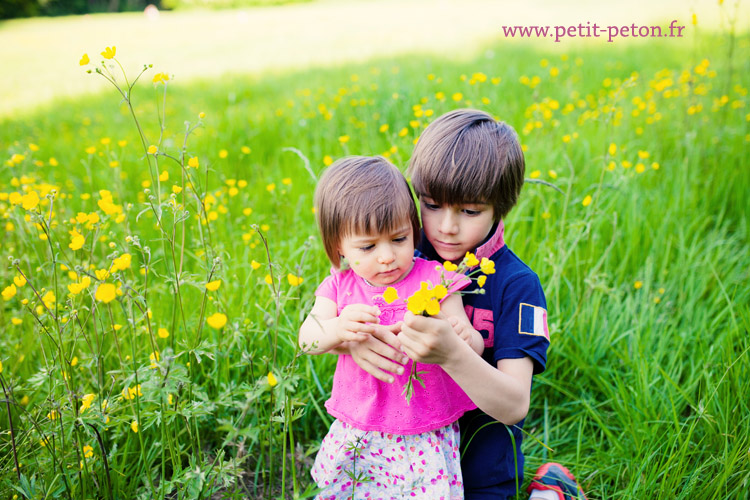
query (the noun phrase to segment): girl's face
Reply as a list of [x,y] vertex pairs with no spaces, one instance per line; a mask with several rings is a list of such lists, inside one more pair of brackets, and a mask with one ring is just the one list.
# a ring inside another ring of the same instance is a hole
[[455,205],[440,205],[428,196],[422,195],[420,199],[422,225],[425,235],[441,258],[456,263],[463,259],[467,252],[475,252],[478,245],[486,238],[494,223],[492,206],[486,203],[474,203]]
[[396,230],[379,234],[352,234],[342,238],[339,247],[339,254],[346,258],[352,270],[370,284],[378,286],[386,286],[394,284],[406,276],[412,267],[414,251],[413,231],[410,223],[406,220],[403,225],[398,226]]

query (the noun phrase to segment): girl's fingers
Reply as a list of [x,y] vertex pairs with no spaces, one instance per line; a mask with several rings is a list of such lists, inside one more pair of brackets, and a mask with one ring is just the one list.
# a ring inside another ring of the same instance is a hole
[[387,383],[391,383],[394,381],[393,376],[381,370],[366,359],[360,359],[359,366],[365,371],[374,377],[379,380]]
[[368,344],[368,346],[375,355],[371,361],[380,368],[387,371],[400,374],[403,373],[403,367],[400,365],[407,362],[408,358],[399,351],[388,345],[381,342]]

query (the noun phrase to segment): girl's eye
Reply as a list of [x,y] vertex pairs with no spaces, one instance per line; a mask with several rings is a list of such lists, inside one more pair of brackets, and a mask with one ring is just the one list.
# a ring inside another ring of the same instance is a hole
[[463,212],[467,215],[472,216],[476,216],[480,214],[482,212],[477,210],[464,209]]
[[374,245],[368,245],[358,248],[362,251],[366,252],[373,249],[374,247]]
[[437,210],[439,207],[439,205],[431,203],[428,203],[424,202],[424,207],[429,210]]
[[394,238],[393,241],[399,243],[405,242],[407,240],[407,236],[402,236],[400,237]]

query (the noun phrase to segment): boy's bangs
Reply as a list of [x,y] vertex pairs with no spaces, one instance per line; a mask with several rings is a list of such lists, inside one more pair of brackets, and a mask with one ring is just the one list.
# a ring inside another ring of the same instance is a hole
[[[493,171],[488,165],[471,163],[466,159],[453,157],[453,162],[447,165],[437,163],[426,169],[413,179],[416,191],[421,195],[429,196],[433,201],[439,204],[455,205],[469,203],[491,203],[495,195],[493,191],[495,184],[494,180],[487,173]],[[492,159],[487,159],[485,163],[490,163]]]

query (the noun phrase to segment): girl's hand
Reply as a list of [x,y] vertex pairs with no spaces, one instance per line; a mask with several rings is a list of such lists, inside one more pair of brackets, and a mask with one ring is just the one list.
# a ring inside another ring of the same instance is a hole
[[453,328],[455,332],[461,339],[470,344],[472,339],[471,334],[472,333],[470,327],[463,322],[459,321],[458,317],[452,316],[446,318]]
[[402,374],[404,370],[402,365],[410,359],[400,351],[401,345],[396,335],[400,329],[400,323],[396,325],[376,327],[374,333],[362,342],[353,342],[348,344],[349,353],[360,368],[383,382],[390,383],[394,381],[392,374]]
[[482,354],[484,347],[484,341],[480,333],[467,323],[459,318],[454,316],[451,316],[446,319],[452,326],[456,334],[471,347],[477,354]]
[[376,325],[379,321],[379,316],[380,312],[377,307],[360,304],[352,304],[344,308],[339,315],[336,325],[335,332],[338,339],[342,342],[361,342],[369,338],[369,336],[375,332]]

